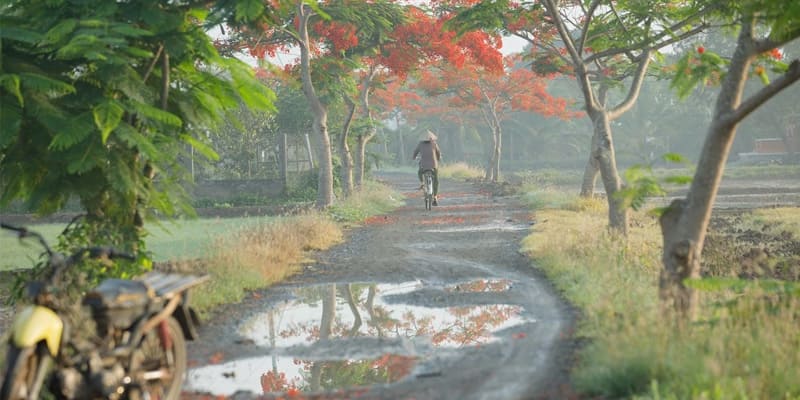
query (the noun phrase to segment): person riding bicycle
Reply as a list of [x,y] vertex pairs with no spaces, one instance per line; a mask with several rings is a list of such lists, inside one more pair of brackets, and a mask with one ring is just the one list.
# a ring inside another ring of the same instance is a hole
[[441,158],[441,153],[437,142],[437,138],[435,134],[428,129],[422,136],[412,156],[412,160],[415,160],[419,154],[419,163],[418,178],[422,184],[423,178],[423,172],[430,169],[433,173],[433,205],[438,205],[438,163]]

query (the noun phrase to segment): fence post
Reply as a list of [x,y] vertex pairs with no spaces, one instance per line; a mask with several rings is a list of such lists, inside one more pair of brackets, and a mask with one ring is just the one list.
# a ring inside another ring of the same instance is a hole
[[308,157],[309,159],[309,163],[312,170],[314,169],[313,151],[312,149],[309,135],[306,132],[305,136],[305,140]]
[[287,174],[288,164],[288,155],[287,136],[284,132],[284,134],[279,134],[279,160],[280,178],[282,182],[282,189],[284,194],[288,193],[287,192],[288,186]]

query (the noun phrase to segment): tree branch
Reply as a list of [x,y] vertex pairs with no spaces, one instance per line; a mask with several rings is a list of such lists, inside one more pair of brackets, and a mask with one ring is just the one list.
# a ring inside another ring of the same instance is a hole
[[166,50],[162,55],[162,77],[161,106],[162,110],[167,110],[170,80],[170,69],[169,56]]
[[742,120],[748,115],[768,100],[784,89],[791,85],[800,79],[800,60],[796,59],[790,65],[788,71],[778,78],[741,103],[735,110],[724,118],[726,124],[735,124]]
[[[652,37],[647,37],[636,43],[624,47],[608,49],[608,50],[593,54],[583,61],[589,63],[596,58],[607,57],[630,52],[635,50],[644,49],[657,50],[671,44],[686,38],[702,31],[709,26],[705,21],[693,28],[678,35],[671,34],[693,23],[698,16],[693,16],[692,18],[688,18],[676,23],[657,34]],[[701,12],[701,16],[707,12]],[[668,35],[668,39],[664,40]]]
[[638,97],[644,78],[645,74],[650,62],[652,50],[645,50],[640,56],[639,64],[635,75],[627,96],[625,100],[617,106],[612,109],[608,114],[609,120],[614,120],[627,111],[632,107]]
[[163,42],[159,47],[155,55],[154,56],[152,61],[148,67],[142,79],[143,83],[146,83],[156,64],[160,58],[161,52],[163,51],[164,47]]
[[592,109],[597,108],[597,102],[594,96],[590,82],[586,73],[585,65],[582,61],[580,56],[575,48],[574,43],[562,20],[558,11],[558,6],[554,0],[544,0],[543,2],[548,13],[552,16],[553,22],[557,29],[572,60],[572,63],[575,69],[575,76],[582,90],[588,107]]
[[594,12],[599,5],[601,0],[594,0],[590,6],[589,9],[585,11],[586,20],[581,30],[582,31],[581,36],[579,40],[578,53],[582,54],[585,47],[587,36],[589,31],[589,27],[594,15]]

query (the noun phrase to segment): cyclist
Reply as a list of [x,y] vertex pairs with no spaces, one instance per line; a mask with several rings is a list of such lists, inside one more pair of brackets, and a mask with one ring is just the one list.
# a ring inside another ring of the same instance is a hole
[[433,171],[433,205],[438,205],[438,163],[441,158],[441,153],[437,142],[437,138],[435,134],[428,129],[421,137],[419,142],[411,158],[415,160],[419,154],[419,163],[418,178],[422,184],[423,178],[423,171],[428,169]]

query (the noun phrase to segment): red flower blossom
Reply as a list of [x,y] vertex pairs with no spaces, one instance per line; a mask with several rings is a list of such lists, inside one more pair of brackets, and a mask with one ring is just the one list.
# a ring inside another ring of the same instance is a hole
[[780,50],[778,48],[774,48],[768,53],[770,54],[768,55],[777,60],[779,60],[782,58],[782,54]]
[[699,54],[703,54],[705,52],[705,48],[703,46],[699,46],[697,47],[697,51]]

